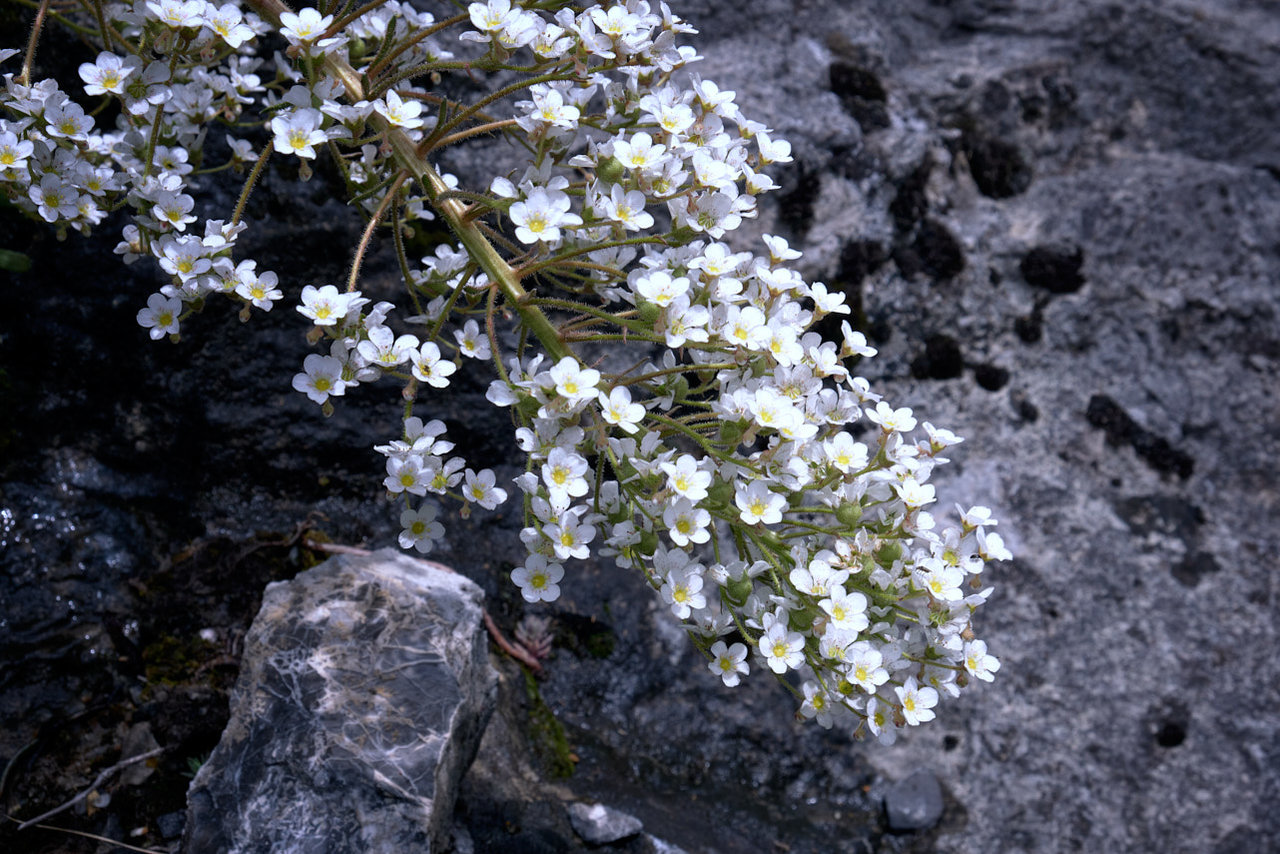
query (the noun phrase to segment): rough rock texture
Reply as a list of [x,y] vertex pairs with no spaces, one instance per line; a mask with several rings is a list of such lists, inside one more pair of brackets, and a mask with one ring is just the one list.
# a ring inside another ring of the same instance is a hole
[[[805,273],[844,289],[880,355],[858,367],[891,400],[968,437],[937,476],[940,498],[993,506],[1018,560],[989,574],[996,591],[977,628],[1004,663],[995,682],[939,709],[939,720],[885,748],[796,723],[791,696],[765,679],[721,689],[639,578],[603,563],[569,565],[560,602],[528,608],[506,576],[519,558],[518,508],[452,522],[440,556],[485,588],[495,620],[510,633],[527,612],[552,616],[552,653],[540,682],[501,662],[501,703],[460,794],[455,818],[479,851],[580,851],[563,808],[570,801],[601,802],[639,818],[650,833],[691,852],[758,852],[766,839],[805,852],[1234,852],[1280,850],[1280,677],[1275,660],[1280,541],[1276,468],[1280,438],[1280,19],[1269,6],[1244,0],[900,0],[671,0],[701,28],[702,74],[737,92],[744,108],[793,141],[797,164],[775,172],[784,189],[751,229],[782,234],[805,251]],[[110,748],[116,725],[152,721],[171,791],[151,787],[136,802],[178,809],[183,761],[210,748],[194,725],[223,715],[216,688],[175,682],[170,645],[217,661],[266,581],[292,576],[307,560],[288,536],[310,513],[333,540],[382,546],[395,542],[394,509],[379,501],[380,459],[369,449],[393,432],[399,408],[394,388],[359,389],[326,421],[288,383],[309,349],[286,310],[244,324],[216,307],[185,325],[182,344],[150,343],[132,321],[155,279],[108,257],[116,237],[62,243],[11,216],[0,225],[32,254],[33,273],[0,280],[0,298],[16,318],[0,339],[0,478],[0,760],[19,758],[4,792],[13,815],[33,815],[71,795],[99,769],[56,738],[67,733]],[[265,268],[290,271],[294,285],[340,279],[355,216],[331,198],[321,173],[301,190],[274,166],[251,201],[247,248]],[[482,400],[487,377],[464,374],[422,414],[444,418],[461,453],[510,477],[521,472],[508,421]],[[880,803],[887,788],[921,767],[939,778],[946,809],[929,831],[891,834]],[[84,831],[128,827],[132,789],[117,787],[109,810],[80,820]],[[465,181],[494,160],[480,142],[443,155]],[[393,298],[390,256],[378,251],[365,263],[371,296]],[[79,842],[4,835],[3,850],[62,850]],[[225,215],[236,190],[211,186],[201,211]],[[660,850],[642,834],[617,850]],[[217,647],[192,640],[214,629]]]
[[492,708],[495,687],[481,621],[481,591],[470,581],[390,549],[362,557],[339,556],[289,581],[268,586],[260,613],[249,633],[239,682],[233,695],[231,720],[219,745],[191,783],[185,852],[354,852],[442,851],[447,843],[459,780],[472,760]]

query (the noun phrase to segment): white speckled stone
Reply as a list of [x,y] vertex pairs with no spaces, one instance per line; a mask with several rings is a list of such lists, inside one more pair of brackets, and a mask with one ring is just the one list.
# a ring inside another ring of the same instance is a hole
[[365,557],[338,556],[290,581],[270,585],[246,642],[241,674],[233,694],[231,719],[218,746],[191,784],[184,851],[253,854],[257,852],[424,852],[444,849],[459,781],[471,762],[493,706],[495,685],[482,626],[482,593],[475,583],[389,549]]

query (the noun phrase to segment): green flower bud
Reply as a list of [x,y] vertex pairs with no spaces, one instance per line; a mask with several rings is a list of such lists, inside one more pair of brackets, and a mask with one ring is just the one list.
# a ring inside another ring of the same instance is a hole
[[641,554],[647,557],[651,557],[656,551],[659,542],[657,534],[651,531],[642,531],[639,542],[635,548]]
[[836,518],[845,528],[854,528],[860,520],[862,515],[862,508],[860,504],[852,503],[842,505],[836,509]]
[[741,422],[721,422],[719,429],[719,436],[720,440],[735,447],[741,442],[745,429]]
[[902,551],[901,546],[895,542],[890,542],[882,545],[875,553],[875,560],[883,567],[888,568],[892,566],[894,562],[900,558]]
[[600,181],[614,184],[619,183],[625,174],[625,168],[623,164],[615,158],[612,157],[607,160],[599,164],[596,169],[596,175]]
[[655,304],[646,300],[640,300],[637,307],[640,318],[646,323],[652,324],[658,319],[661,309]]
[[740,605],[744,604],[754,588],[754,582],[745,572],[741,578],[734,580],[731,579],[725,586],[725,591],[730,601],[736,605]]

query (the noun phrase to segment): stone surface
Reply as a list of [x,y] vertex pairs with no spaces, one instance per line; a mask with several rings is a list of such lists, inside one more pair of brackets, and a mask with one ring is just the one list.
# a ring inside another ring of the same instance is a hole
[[619,841],[637,834],[644,828],[642,822],[633,816],[601,804],[573,803],[566,808],[573,829],[582,839],[591,844],[601,845]]
[[248,635],[240,679],[233,694],[232,717],[221,742],[192,782],[185,852],[381,852],[444,851],[459,780],[471,762],[492,708],[494,686],[481,619],[481,592],[472,582],[389,549],[365,557],[338,556],[290,581],[268,586],[261,610]]
[[885,791],[884,800],[886,815],[891,829],[897,831],[917,831],[934,827],[942,817],[944,805],[941,787],[936,776],[925,770],[920,770],[893,784]]

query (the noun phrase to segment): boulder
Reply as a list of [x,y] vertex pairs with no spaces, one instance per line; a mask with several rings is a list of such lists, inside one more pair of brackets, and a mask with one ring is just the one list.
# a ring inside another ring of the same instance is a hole
[[246,641],[241,674],[233,693],[231,720],[218,746],[191,783],[184,849],[192,854],[222,852],[425,852],[445,849],[458,783],[473,758],[493,705],[495,685],[482,626],[481,590],[468,579],[388,549],[363,556],[340,555],[288,582],[271,584]]

